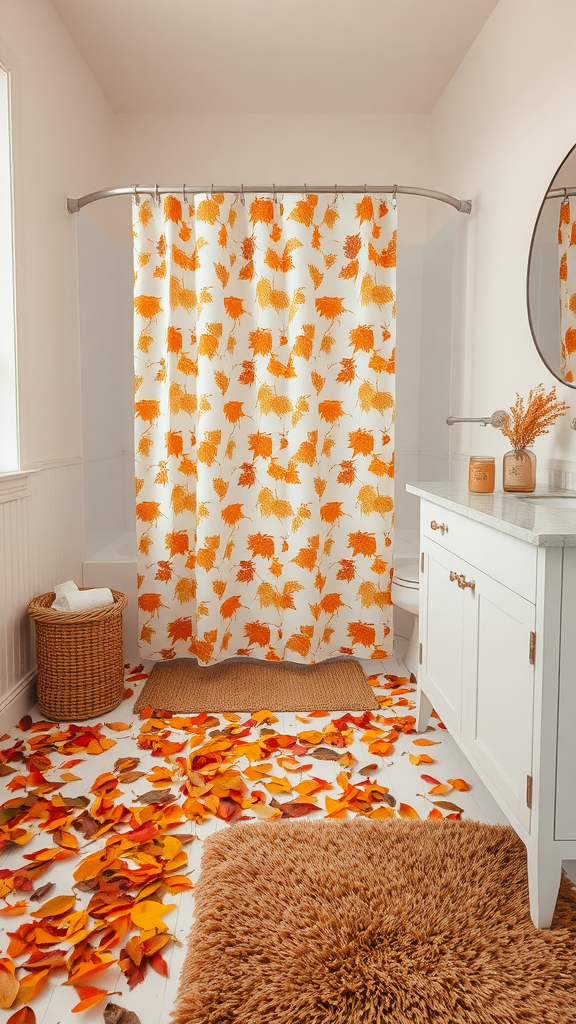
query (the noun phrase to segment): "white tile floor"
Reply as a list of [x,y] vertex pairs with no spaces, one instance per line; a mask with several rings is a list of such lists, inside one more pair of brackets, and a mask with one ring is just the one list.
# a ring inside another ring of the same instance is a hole
[[[468,792],[452,792],[446,798],[462,806],[465,818],[486,822],[505,822],[501,812],[447,732],[438,728],[434,721],[434,730],[426,735],[440,744],[426,748],[414,746],[415,734],[400,734],[392,757],[384,758],[368,753],[367,744],[360,741],[361,730],[356,730],[350,751],[358,761],[351,776],[352,781],[362,778],[356,774],[365,765],[377,762],[379,766],[374,780],[387,787],[397,801],[411,805],[421,817],[426,817],[433,804],[424,796],[430,787],[419,778],[423,771],[444,783],[449,778],[462,778],[471,785]],[[149,970],[144,982],[129,992],[125,978],[115,965],[88,984],[122,992],[109,999],[134,1011],[143,1024],[166,1024],[176,993],[193,912],[193,893],[185,892],[179,895],[166,897],[164,901],[178,904],[165,918],[166,923],[182,945],[171,943],[162,952],[168,964],[169,973],[166,979]],[[89,756],[71,770],[82,779],[67,784],[61,792],[68,797],[86,794],[97,776],[111,769],[117,758],[137,756],[141,758],[138,770],[147,771],[164,764],[163,760],[137,748],[136,741],[142,723],[132,715],[133,697],[100,720],[131,723],[130,731],[122,733],[104,730],[117,744],[98,756]],[[66,976],[57,970],[41,994],[31,1003],[38,1024],[65,1024],[76,1019],[91,1024],[101,1023],[106,999],[97,1006],[78,1015],[71,1016],[71,1009],[79,999],[73,988],[61,986]],[[53,865],[37,884],[56,883],[49,896],[70,894],[78,858],[72,857]],[[191,825],[199,840],[188,845],[189,865],[181,870],[189,873],[193,882],[198,876],[203,838],[216,829],[232,827],[212,817],[201,826]],[[42,834],[33,838],[26,847],[6,847],[0,854],[0,869],[12,869],[23,864],[22,856],[50,844],[49,836]],[[280,732],[293,735],[305,729],[322,729],[329,719],[311,719],[308,725],[296,720],[295,715],[283,713],[274,727]],[[405,667],[399,660],[390,659],[383,663],[362,662],[367,675],[378,672],[405,676]],[[338,762],[314,760],[313,770],[305,774],[333,781],[342,769]],[[8,940],[5,933],[14,930],[29,917],[0,917],[0,956],[5,955]],[[129,806],[137,795],[150,789],[150,783],[144,778],[123,788],[123,802]],[[434,765],[415,766],[409,760],[409,753],[428,752],[434,759]],[[7,778],[0,779],[0,804],[24,792],[12,793],[6,790]],[[56,768],[71,756],[52,752],[52,779]],[[324,794],[320,794],[317,817],[325,816]],[[105,845],[103,837],[88,848],[84,856]],[[78,906],[87,904],[90,894],[79,893]],[[0,1022],[5,1022],[14,1010],[0,1010]],[[410,714],[414,707],[399,706],[396,713]],[[27,895],[21,892],[8,898],[11,904]],[[15,729],[14,738],[25,738],[27,734]],[[237,761],[241,770],[248,762],[244,756]],[[375,688],[375,694],[390,694],[390,690]],[[14,740],[4,740],[0,748],[7,748]],[[395,713],[393,707],[382,712],[387,716]],[[280,799],[292,799],[295,795],[281,794]],[[286,775],[282,769],[275,769],[275,775]],[[33,720],[42,717],[34,708]],[[251,738],[257,738],[259,730],[255,728]],[[179,830],[190,831],[186,823]],[[111,952],[118,957],[119,946]],[[412,702],[412,693],[403,698]],[[331,796],[341,792],[337,786]]]

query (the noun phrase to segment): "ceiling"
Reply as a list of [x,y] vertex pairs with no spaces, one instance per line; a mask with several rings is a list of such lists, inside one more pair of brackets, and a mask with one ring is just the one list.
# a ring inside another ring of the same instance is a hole
[[498,0],[50,0],[114,110],[119,113],[214,112],[302,112],[427,113],[434,106]]

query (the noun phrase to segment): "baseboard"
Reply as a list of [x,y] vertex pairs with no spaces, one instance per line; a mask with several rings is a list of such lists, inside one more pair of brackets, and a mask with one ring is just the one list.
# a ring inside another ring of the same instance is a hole
[[9,731],[14,728],[23,716],[27,714],[36,703],[36,670],[34,669],[25,677],[7,694],[0,701],[0,727],[3,732]]

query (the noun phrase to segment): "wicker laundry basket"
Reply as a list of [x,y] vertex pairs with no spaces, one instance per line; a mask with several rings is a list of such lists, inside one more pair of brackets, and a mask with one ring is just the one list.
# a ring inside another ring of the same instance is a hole
[[113,709],[122,701],[124,688],[122,623],[122,612],[129,602],[125,594],[113,590],[114,604],[103,608],[78,613],[55,611],[50,607],[56,595],[52,592],[44,594],[30,601],[27,611],[35,623],[38,667],[37,698],[41,713],[50,720],[80,720],[95,717]]

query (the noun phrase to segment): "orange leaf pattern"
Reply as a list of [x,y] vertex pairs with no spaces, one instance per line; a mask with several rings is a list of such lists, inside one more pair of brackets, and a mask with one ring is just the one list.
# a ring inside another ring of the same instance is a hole
[[559,249],[561,357],[561,378],[572,385],[576,382],[575,372],[576,366],[576,220],[571,217],[570,199],[560,204],[560,215],[558,237]]
[[135,400],[140,652],[144,658],[157,661],[190,656],[208,665],[236,655],[314,663],[340,654],[380,660],[391,653],[391,559],[393,534],[395,293],[396,213],[373,196],[257,196],[243,204],[237,195],[196,195],[191,203],[167,195],[160,205],[149,199],[134,207]]

